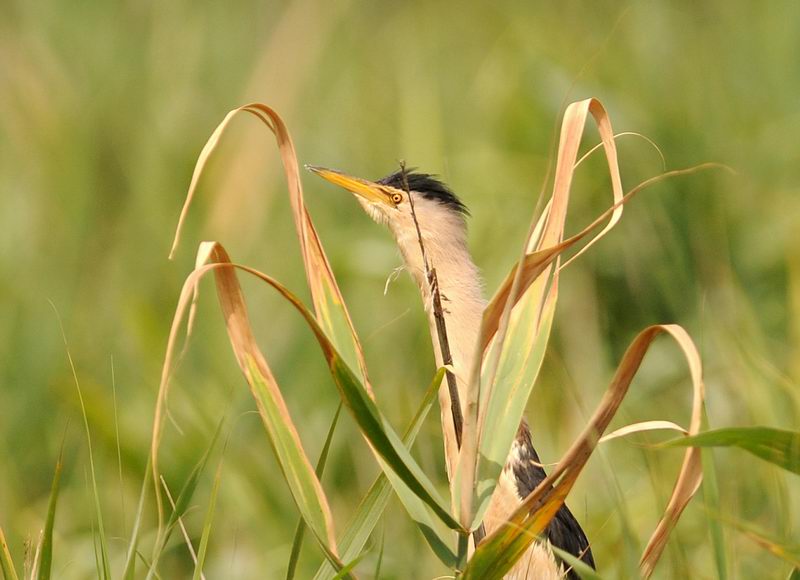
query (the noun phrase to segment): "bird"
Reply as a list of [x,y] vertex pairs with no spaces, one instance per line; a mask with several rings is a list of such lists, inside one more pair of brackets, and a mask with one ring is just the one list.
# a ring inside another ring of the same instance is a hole
[[[352,176],[337,170],[308,165],[307,170],[352,193],[365,212],[377,223],[387,226],[396,241],[406,269],[419,287],[423,303],[428,316],[437,366],[443,366],[444,359],[438,336],[433,298],[426,260],[435,269],[452,362],[449,367],[454,371],[460,406],[464,404],[484,310],[486,306],[480,273],[469,252],[467,241],[467,207],[453,191],[435,175],[408,170],[401,164],[401,169],[375,181]],[[585,533],[568,507],[564,503],[541,536],[505,576],[507,580],[578,578],[577,574],[554,553],[550,546],[566,551],[594,568],[594,557]],[[530,428],[523,417],[482,522],[487,533],[499,527],[546,476],[531,439]],[[454,473],[460,441],[449,389],[443,384],[439,391],[439,398],[448,478]]]

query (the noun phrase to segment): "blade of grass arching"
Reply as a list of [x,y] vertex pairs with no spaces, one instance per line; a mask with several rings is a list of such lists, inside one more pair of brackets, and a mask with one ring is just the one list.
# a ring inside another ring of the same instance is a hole
[[111,578],[108,550],[104,526],[94,463],[90,429],[84,401],[74,362],[72,358],[62,320],[54,303],[50,302],[51,306],[56,314],[72,376],[78,395],[85,431],[89,456],[89,463],[95,514],[98,526],[98,535],[100,550],[100,560],[99,574],[104,580]]
[[[179,528],[185,544],[194,565],[197,566],[197,555],[190,537],[187,530],[182,515],[177,515],[175,527]],[[165,479],[162,475],[161,480],[162,486],[169,503],[172,508],[174,514],[176,507],[176,505]]]
[[220,421],[208,447],[191,471],[174,502],[174,506],[168,519],[164,533],[157,535],[157,544],[155,545],[147,578],[151,578],[156,574],[159,560],[174,529],[188,509],[193,496],[209,458],[218,439],[223,423]]
[[[558,293],[558,276],[550,274],[554,266],[548,263],[530,284],[523,287],[522,268],[518,268],[509,289],[509,298],[503,306],[497,321],[497,334],[480,370],[474,369],[468,397],[469,416],[465,423],[465,440],[471,444],[465,446],[459,465],[461,479],[460,500],[460,522],[466,526],[473,526],[480,522],[506,458],[540,367],[548,339]],[[532,223],[530,232],[521,249],[520,266],[531,252],[555,247],[563,240],[569,197],[579,149],[588,116],[592,115],[598,127],[610,173],[614,207],[604,228],[586,243],[573,259],[577,257],[611,230],[621,218],[623,192],[613,131],[608,115],[602,104],[594,98],[568,105],[564,115],[556,165],[552,196],[545,213]],[[484,322],[482,344],[489,344],[492,338]]]
[[702,447],[736,447],[744,450],[764,460],[796,474],[800,474],[800,432],[784,430],[761,426],[751,427],[725,428],[708,431],[691,436],[662,443],[662,447],[681,447],[685,446]]
[[144,505],[150,476],[151,464],[151,458],[148,457],[137,509],[136,516],[134,520],[123,575],[124,580],[135,580],[135,563],[137,552],[138,543],[141,531],[142,519],[144,511]]
[[[704,449],[701,454],[702,460],[703,482],[703,495],[707,511],[711,513],[720,513],[720,505],[719,489],[713,451],[712,449]],[[708,522],[718,580],[727,580],[727,559],[725,549],[724,533],[721,525],[716,517],[708,517]]]
[[[348,561],[354,558],[360,553],[374,529],[388,502],[391,490],[386,475],[382,472],[371,486],[348,523],[339,541],[339,546],[344,560]],[[435,402],[437,393],[444,376],[445,370],[439,369],[427,389],[420,405],[405,432],[403,438],[403,443],[407,448],[411,448],[427,415]],[[335,572],[328,562],[323,562],[315,575],[313,580],[323,580],[332,578]]]
[[[508,572],[545,528],[562,504],[602,435],[618,409],[654,338],[662,333],[667,333],[677,342],[688,364],[694,392],[689,434],[697,434],[702,424],[705,398],[701,362],[696,348],[685,330],[675,325],[658,325],[647,328],[636,337],[627,350],[607,391],[589,423],[561,460],[555,469],[522,503],[509,520],[494,531],[477,547],[464,572],[464,579],[498,579]],[[685,452],[682,466],[666,509],[650,539],[640,562],[640,573],[648,579],[663,550],[670,533],[688,502],[697,490],[702,479],[699,449],[692,447]]]
[[198,549],[197,560],[193,576],[193,580],[200,580],[203,576],[203,569],[208,547],[211,530],[221,478],[223,463],[223,458],[221,458],[218,465],[211,491],[209,503],[204,520],[203,529]]
[[[228,268],[221,268],[215,271],[218,295],[230,341],[237,361],[247,381],[272,447],[295,503],[327,557],[340,569],[342,565],[338,558],[332,519],[327,499],[306,455],[294,424],[276,381],[254,338],[242,292],[234,272]],[[153,462],[153,472],[157,473],[157,457],[164,420],[164,406],[168,390],[168,382],[178,329],[189,302],[196,290],[196,285],[203,273],[214,267],[206,266],[195,270],[189,277],[183,288],[170,333],[156,409],[156,418],[154,422],[151,454]],[[209,259],[230,263],[225,250],[216,243],[205,243],[200,246],[197,263],[202,263]]]
[[514,293],[515,298],[514,302],[524,295],[525,290],[562,254],[583,240],[607,220],[613,216],[617,209],[630,201],[642,191],[665,180],[711,169],[722,169],[730,171],[730,168],[722,164],[709,162],[682,169],[668,171],[645,180],[627,192],[622,199],[606,210],[580,232],[553,246],[526,254],[522,260],[512,268],[497,290],[484,311],[480,339],[480,348],[484,353],[494,338],[519,272],[518,288]]
[[[348,410],[356,420],[363,435],[384,470],[393,470],[405,485],[418,497],[451,529],[463,531],[448,509],[431,482],[408,451],[389,423],[385,420],[364,386],[348,367],[311,313],[297,297],[275,279],[250,267],[232,263],[223,247],[217,243],[203,243],[199,252],[213,262],[192,272],[184,284],[168,342],[166,361],[170,361],[174,350],[177,331],[197,283],[202,276],[211,270],[215,271],[218,289],[234,350],[248,378],[251,361],[257,360],[260,368],[269,369],[252,336],[245,303],[234,270],[238,269],[255,276],[273,287],[300,313],[313,333],[324,354],[334,382]],[[163,418],[163,402],[166,395],[170,365],[165,364],[162,374],[162,381],[156,415]],[[154,442],[158,443],[162,418],[154,426]],[[274,386],[278,396],[280,391]]]
[[[294,577],[302,546],[305,529],[305,521],[301,518],[298,522],[293,541],[287,571],[286,580],[292,580]],[[333,437],[338,421],[342,407],[342,403],[340,402],[335,413],[315,469],[316,476],[321,479],[324,471]]]
[[664,430],[672,430],[685,434],[689,433],[684,428],[671,421],[659,420],[645,421],[639,422],[625,426],[605,435],[598,442],[603,443],[615,439],[637,433]]
[[372,578],[379,579],[381,570],[384,552],[385,546],[385,528],[381,534],[380,547],[376,564],[375,571]]
[[310,216],[305,206],[298,162],[292,139],[284,122],[274,110],[264,104],[252,103],[230,111],[214,131],[198,157],[184,205],[181,212],[169,258],[174,257],[180,238],[180,234],[202,173],[209,158],[216,148],[223,133],[237,113],[244,112],[252,114],[265,124],[275,136],[289,190],[290,201],[309,287],[317,320],[351,368],[358,368],[367,391],[372,395],[362,348],[343,298]]
[[0,527],[0,570],[3,574],[3,578],[6,580],[18,580],[18,578],[10,553],[4,532],[3,531],[2,527]]
[[552,545],[548,546],[564,563],[566,569],[571,569],[571,571],[578,575],[581,580],[603,580],[603,577],[599,574],[590,566],[570,553],[563,550]]
[[47,580],[51,577],[52,561],[53,539],[53,534],[56,510],[60,488],[61,475],[63,468],[63,452],[66,435],[66,430],[62,441],[51,487],[51,491],[48,504],[47,516],[39,553],[35,566],[37,573],[35,576],[40,580]]

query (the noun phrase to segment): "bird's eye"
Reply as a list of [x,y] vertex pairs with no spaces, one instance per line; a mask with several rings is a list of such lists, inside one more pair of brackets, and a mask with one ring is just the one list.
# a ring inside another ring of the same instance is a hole
[[398,193],[392,193],[391,198],[393,203],[398,204],[403,201],[403,197],[402,194]]

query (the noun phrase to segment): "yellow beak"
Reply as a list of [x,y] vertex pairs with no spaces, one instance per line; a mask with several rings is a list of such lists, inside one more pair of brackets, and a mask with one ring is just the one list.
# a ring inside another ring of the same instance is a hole
[[316,166],[306,165],[306,169],[320,176],[326,180],[355,194],[369,202],[382,204],[394,207],[396,205],[392,200],[391,195],[380,185],[371,181],[347,175],[336,170]]

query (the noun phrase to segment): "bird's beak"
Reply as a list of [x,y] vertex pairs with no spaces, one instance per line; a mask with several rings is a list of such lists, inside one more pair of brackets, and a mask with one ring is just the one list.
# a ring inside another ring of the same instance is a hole
[[347,190],[365,200],[369,202],[394,207],[396,205],[392,200],[391,195],[385,191],[383,187],[376,183],[368,180],[347,175],[339,171],[316,166],[306,165],[306,169],[320,176],[326,180]]

